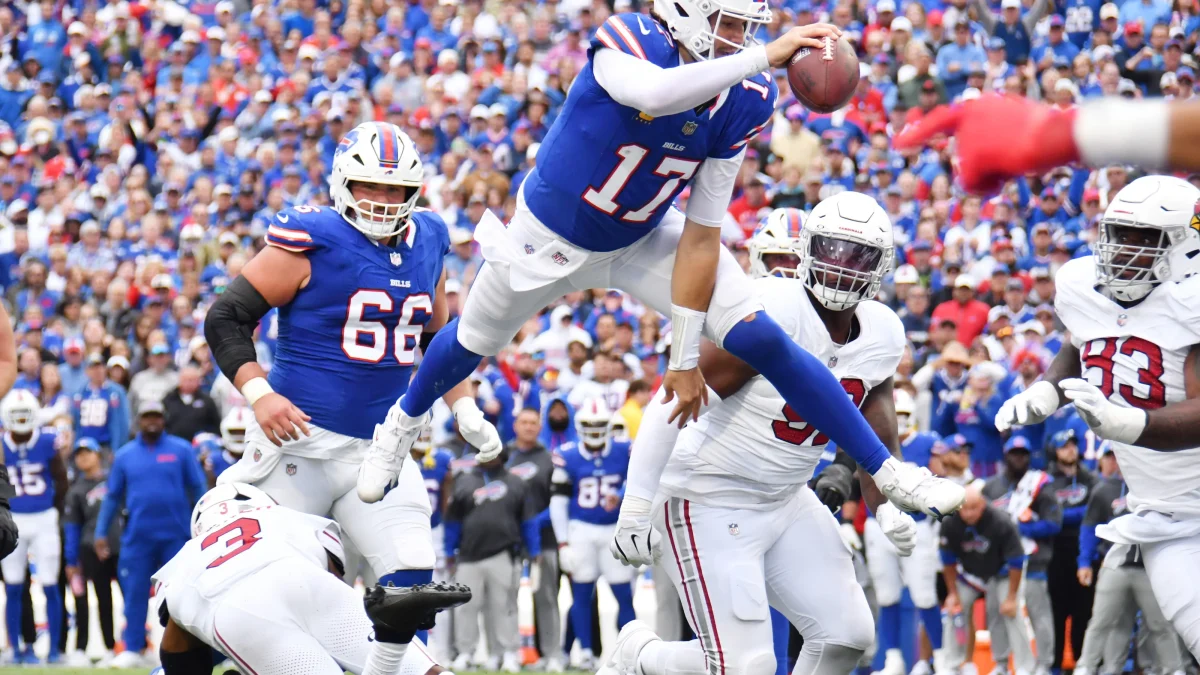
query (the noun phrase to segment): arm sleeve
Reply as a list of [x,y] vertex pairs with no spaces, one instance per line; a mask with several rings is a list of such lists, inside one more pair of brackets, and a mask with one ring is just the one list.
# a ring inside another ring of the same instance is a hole
[[462,526],[461,522],[455,521],[444,521],[444,554],[448,557],[455,557],[460,543],[462,532]]
[[541,532],[537,518],[532,518],[522,522],[521,528],[523,542],[530,557],[537,557],[541,552]]
[[549,508],[551,525],[556,539],[560,545],[567,543],[567,536],[569,517],[568,513],[569,507],[569,497],[557,494],[551,497]]
[[76,522],[67,522],[64,527],[65,539],[64,548],[65,562],[68,567],[77,566],[79,563],[79,548],[80,546],[82,526]]
[[1085,525],[1081,527],[1079,539],[1079,554],[1077,560],[1077,567],[1080,568],[1090,567],[1095,558],[1099,542],[1095,525]]
[[1080,505],[1078,506],[1063,509],[1063,526],[1076,526],[1082,523],[1084,515],[1088,505]]
[[732,194],[735,180],[745,155],[745,148],[731,158],[708,157],[700,166],[691,186],[691,195],[688,202],[686,215],[687,219],[708,227],[720,227],[726,215]]
[[765,47],[760,45],[727,57],[691,63],[667,69],[650,62],[611,48],[599,49],[593,58],[593,72],[598,83],[616,102],[655,117],[677,114],[694,108],[712,99],[735,84],[769,68]]
[[[672,407],[661,400],[666,393],[659,393],[654,396],[646,408],[631,453],[625,495],[652,501],[656,494],[662,473],[674,447],[680,431],[675,425],[667,422]],[[720,402],[720,398],[712,389],[708,388],[709,403],[700,410],[701,415],[710,408]]]

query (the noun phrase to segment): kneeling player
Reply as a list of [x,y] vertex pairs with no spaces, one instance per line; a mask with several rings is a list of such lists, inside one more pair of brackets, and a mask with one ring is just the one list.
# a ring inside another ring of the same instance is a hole
[[[197,504],[192,515],[192,540],[153,577],[161,601],[158,614],[166,629],[160,651],[166,675],[208,675],[212,669],[212,648],[229,657],[244,672],[259,675],[339,675],[346,671],[379,675],[399,673],[402,660],[417,659],[433,664],[420,650],[407,650],[417,630],[431,627],[435,613],[467,602],[471,592],[464,586],[452,584],[421,585],[401,588],[375,586],[363,597],[340,580],[344,559],[339,526],[332,521],[278,506],[266,493],[245,483],[228,483],[211,490]],[[418,666],[414,672],[426,672],[429,668]]]
[[[720,402],[677,437],[661,398],[648,407],[632,458],[630,479],[612,552],[629,563],[653,560],[659,541],[666,552],[664,564],[678,588],[699,643],[664,643],[638,621],[625,627],[604,672],[640,670],[643,675],[690,673],[766,675],[776,672],[768,607],[779,609],[805,638],[795,673],[849,674],[875,638],[872,615],[833,516],[807,485],[829,439],[788,407],[772,385],[740,361],[714,349],[702,354],[702,369]],[[892,228],[886,214],[872,199],[859,193],[843,193],[821,203],[807,219],[794,252],[799,258],[797,279],[765,278],[754,281],[759,298],[799,346],[826,362],[875,431],[898,454],[897,428],[892,395],[892,378],[905,346],[903,329],[893,312],[871,300],[892,260]],[[903,556],[911,552],[916,532],[912,519],[885,501],[869,477],[860,481],[882,529]],[[653,542],[644,514],[650,514],[659,537]]]

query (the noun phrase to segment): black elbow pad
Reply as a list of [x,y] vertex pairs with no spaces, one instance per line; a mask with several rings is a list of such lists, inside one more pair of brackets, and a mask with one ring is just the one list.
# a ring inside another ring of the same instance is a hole
[[225,290],[209,310],[204,322],[205,337],[222,372],[232,381],[242,365],[258,360],[253,340],[253,333],[262,317],[271,309],[271,305],[244,276],[238,276]]

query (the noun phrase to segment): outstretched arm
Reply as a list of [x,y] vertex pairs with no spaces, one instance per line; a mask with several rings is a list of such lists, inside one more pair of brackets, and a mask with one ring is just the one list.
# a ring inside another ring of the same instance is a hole
[[[903,460],[899,445],[898,429],[893,394],[893,379],[889,378],[869,392],[863,404],[862,413],[870,426],[887,448],[893,457]],[[888,500],[883,496],[871,475],[860,467],[857,472],[864,501],[873,513]]]

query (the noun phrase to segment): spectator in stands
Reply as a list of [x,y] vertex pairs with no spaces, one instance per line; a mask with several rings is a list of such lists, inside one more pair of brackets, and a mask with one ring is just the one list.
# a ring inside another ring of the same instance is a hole
[[201,373],[197,367],[189,365],[179,371],[177,387],[165,396],[163,401],[166,423],[166,432],[171,435],[190,440],[200,433],[220,434],[221,416],[216,404],[208,394],[201,390]]
[[954,281],[952,298],[934,308],[932,315],[932,321],[951,320],[957,325],[957,340],[963,344],[969,344],[981,334],[987,322],[989,308],[988,304],[975,298],[974,282],[967,275],[959,275]]

